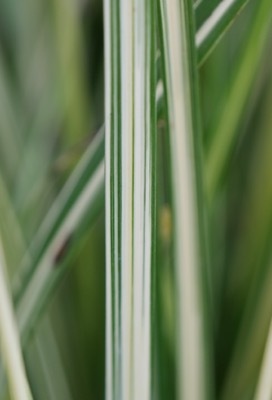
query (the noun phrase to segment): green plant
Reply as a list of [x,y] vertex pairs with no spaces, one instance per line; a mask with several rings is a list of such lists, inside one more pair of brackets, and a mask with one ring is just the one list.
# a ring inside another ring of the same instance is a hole
[[24,0],[20,6],[13,0],[2,0],[0,11],[0,234],[3,251],[0,262],[1,303],[0,330],[1,346],[0,399],[89,399],[126,400],[173,399],[208,400],[269,399],[272,395],[269,377],[271,358],[271,234],[272,230],[271,185],[271,64],[272,6],[270,0],[109,0],[102,1]]

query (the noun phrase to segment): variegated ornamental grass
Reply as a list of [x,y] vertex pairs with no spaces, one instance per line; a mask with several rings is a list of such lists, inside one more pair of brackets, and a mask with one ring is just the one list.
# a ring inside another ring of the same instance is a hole
[[[52,0],[50,5],[41,0],[34,2],[24,0],[24,12],[19,14],[14,2],[4,0],[0,7],[3,35],[0,39],[0,133],[1,142],[0,199],[1,214],[0,223],[1,250],[0,265],[0,336],[1,340],[0,399],[68,399],[79,398],[115,400],[177,399],[181,400],[244,399],[268,400],[272,397],[271,372],[271,239],[272,225],[271,154],[271,66],[272,0],[107,0],[102,1],[84,2]],[[68,285],[69,299],[51,299],[73,263],[79,267]],[[104,66],[96,57],[103,44],[89,33],[96,32],[99,17],[104,30]],[[97,123],[103,114],[102,95],[104,84],[104,122],[93,138],[85,137],[90,120]],[[105,296],[101,288],[88,287],[99,277],[103,279],[105,270]],[[99,340],[105,341],[105,355],[94,350]],[[73,347],[91,349],[87,356],[79,355]],[[102,228],[104,240],[96,247],[96,235]],[[105,323],[97,323],[105,303]],[[95,304],[99,310],[86,317]],[[97,260],[105,252],[105,265]],[[91,386],[82,377],[85,373],[90,378]],[[53,159],[56,146],[61,156]],[[90,354],[97,354],[99,359],[91,360]],[[105,221],[97,218],[105,211]]]

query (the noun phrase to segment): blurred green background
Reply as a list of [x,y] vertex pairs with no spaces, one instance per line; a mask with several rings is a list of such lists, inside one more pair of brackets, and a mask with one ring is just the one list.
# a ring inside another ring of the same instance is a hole
[[[103,122],[104,91],[103,86],[103,10],[101,1],[33,0],[1,0],[0,5],[0,228],[11,280],[15,275],[25,250],[30,244],[54,200],[87,146]],[[74,256],[70,260],[70,271],[50,302],[48,309],[30,340],[25,353],[28,374],[35,399],[102,399],[104,394],[104,347],[105,303],[104,274],[105,267],[104,252],[104,218],[102,213],[95,224],[83,234]],[[14,240],[15,228],[11,218],[5,215],[7,204],[11,204],[21,231],[19,240]],[[6,391],[2,382],[1,400]]]

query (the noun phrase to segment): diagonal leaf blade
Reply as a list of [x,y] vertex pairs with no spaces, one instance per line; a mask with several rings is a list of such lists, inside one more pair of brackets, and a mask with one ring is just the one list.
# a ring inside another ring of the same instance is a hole
[[101,131],[86,151],[82,159],[56,200],[45,221],[33,242],[28,254],[19,270],[20,274],[13,283],[13,292],[15,296],[17,314],[19,322],[19,328],[24,341],[27,339],[42,310],[50,297],[52,290],[63,275],[69,264],[64,260],[58,260],[58,255],[63,249],[67,252],[66,246],[69,250],[70,241],[75,241],[86,227],[87,223],[95,218],[103,205],[103,183],[104,179],[103,150],[104,138]]
[[[202,64],[221,39],[223,35],[228,29],[235,19],[237,15],[241,12],[248,2],[248,0],[221,0],[217,6],[211,9],[210,13],[202,23],[197,31],[196,36],[196,44],[198,51],[198,64]],[[202,2],[206,9],[205,2]]]

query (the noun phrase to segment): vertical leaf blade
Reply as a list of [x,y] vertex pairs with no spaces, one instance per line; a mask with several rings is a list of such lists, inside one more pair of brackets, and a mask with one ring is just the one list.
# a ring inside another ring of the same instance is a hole
[[165,56],[166,74],[166,87],[168,102],[169,128],[171,155],[173,205],[174,219],[174,254],[177,282],[177,359],[178,369],[177,373],[178,393],[180,399],[210,399],[210,369],[208,365],[207,349],[206,320],[207,316],[204,305],[207,301],[205,294],[203,263],[201,259],[203,238],[201,225],[202,221],[200,202],[201,190],[199,186],[200,158],[197,152],[197,138],[199,131],[197,110],[196,65],[194,50],[194,37],[191,4],[186,0],[178,0],[168,1],[160,0],[163,31],[163,43]]
[[7,369],[7,374],[9,381],[11,395],[13,399],[31,400],[32,396],[30,390],[24,367],[19,340],[11,298],[10,297],[5,277],[5,263],[3,255],[1,241],[0,244],[0,332],[1,348]]
[[154,1],[138,0],[120,0],[117,5],[114,1],[105,1],[106,73],[106,220],[107,264],[107,379],[107,399],[149,399],[151,395],[151,354],[150,338],[151,334],[151,282],[154,246],[155,194],[154,188],[155,176],[154,172],[156,147],[154,130],[155,124],[155,83],[154,10]]

